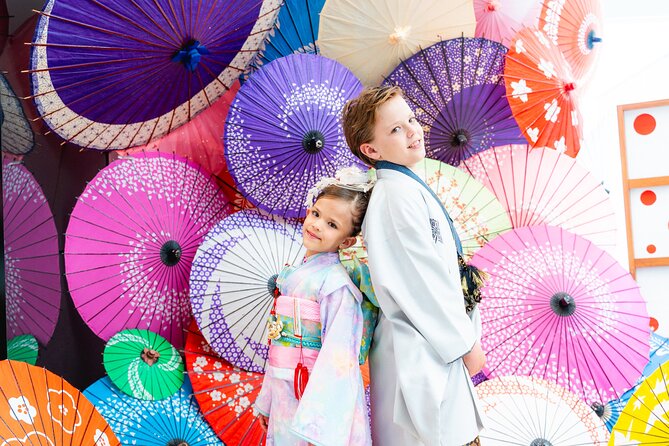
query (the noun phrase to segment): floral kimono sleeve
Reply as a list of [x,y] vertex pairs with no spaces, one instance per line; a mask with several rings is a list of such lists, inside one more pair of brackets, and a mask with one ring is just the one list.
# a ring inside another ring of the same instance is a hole
[[311,374],[304,394],[300,402],[292,424],[291,429],[295,434],[315,445],[342,446],[371,444],[364,392],[358,361],[363,324],[362,313],[359,301],[361,295],[355,295],[349,287],[343,286],[321,299],[322,347]]

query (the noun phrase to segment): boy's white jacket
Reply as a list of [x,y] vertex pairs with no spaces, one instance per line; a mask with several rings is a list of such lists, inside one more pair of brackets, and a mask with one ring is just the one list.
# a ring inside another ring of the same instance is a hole
[[471,318],[465,312],[455,245],[448,223],[439,204],[421,184],[401,172],[379,168],[378,177],[363,224],[363,236],[367,246],[371,278],[381,309],[370,354],[370,366],[372,393],[372,443],[387,446],[401,445],[460,446],[474,439],[482,428],[482,417],[475,391],[461,356],[470,351],[480,334],[480,321],[477,308]]

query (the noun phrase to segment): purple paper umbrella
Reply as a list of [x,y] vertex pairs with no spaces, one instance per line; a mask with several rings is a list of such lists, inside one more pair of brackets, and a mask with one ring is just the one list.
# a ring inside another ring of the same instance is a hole
[[192,260],[202,238],[214,224],[230,213],[231,208],[226,197],[215,181],[199,166],[174,155],[147,153],[117,160],[100,171],[81,194],[72,213],[66,236],[65,251],[65,268],[71,295],[78,310],[91,329],[103,339],[108,340],[120,330],[131,328],[148,329],[163,336],[178,348],[183,346],[184,334],[190,315],[188,300],[188,281]]
[[225,137],[225,152],[228,167],[240,191],[259,208],[278,215],[291,218],[305,216],[305,199],[307,192],[321,177],[332,176],[340,168],[354,165],[365,167],[348,149],[341,126],[340,117],[345,103],[358,95],[362,88],[360,82],[347,68],[335,61],[317,55],[293,54],[273,61],[256,72],[240,89],[231,107],[227,118]]
[[196,254],[190,274],[190,297],[194,316],[203,335],[212,348],[222,357],[238,367],[255,372],[263,372],[268,355],[266,323],[273,304],[277,276],[286,264],[296,264],[304,255],[300,225],[297,221],[266,214],[258,210],[242,210],[227,217],[210,230],[204,239]]
[[52,213],[41,188],[32,175],[21,163],[10,161],[3,156],[2,173],[4,240],[4,256],[6,291],[7,333],[9,338],[24,334],[34,335],[44,346],[51,338],[59,316],[61,296],[61,277],[58,242],[58,235]]
[[33,93],[40,114],[48,125],[63,138],[83,147],[100,150],[121,149],[144,144],[167,133],[189,120],[223,94],[246,68],[274,22],[281,2],[277,0],[107,0],[93,1],[67,0],[48,0],[44,6],[34,37],[31,66]]
[[461,37],[440,42],[419,52],[399,65],[384,81],[384,85],[399,85],[404,91],[406,99],[425,129],[425,145],[428,156],[456,166],[463,160],[476,153],[494,146],[526,142],[511,113],[502,76],[504,68],[504,57],[508,49],[499,43],[482,38],[469,38]]
[[649,332],[646,305],[632,276],[608,254],[586,239],[558,227],[542,225],[515,229],[499,236],[476,252],[470,262],[490,275],[482,291],[482,299],[479,305],[482,323],[481,343],[486,355],[485,375],[490,378],[506,375],[525,375],[552,381],[572,391],[589,404],[600,404],[615,398],[634,385],[649,358]]

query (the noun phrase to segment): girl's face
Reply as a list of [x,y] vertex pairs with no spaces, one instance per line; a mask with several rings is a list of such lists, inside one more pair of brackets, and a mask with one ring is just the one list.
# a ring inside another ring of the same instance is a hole
[[352,211],[352,203],[333,197],[321,197],[308,211],[302,229],[303,243],[307,250],[306,257],[317,253],[326,252],[333,252],[350,247],[355,243],[356,239],[350,235],[353,228]]

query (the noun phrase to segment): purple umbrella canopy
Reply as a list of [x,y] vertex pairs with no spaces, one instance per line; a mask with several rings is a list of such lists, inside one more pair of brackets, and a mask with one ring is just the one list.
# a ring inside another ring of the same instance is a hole
[[460,162],[476,153],[494,146],[526,142],[511,113],[502,77],[507,49],[502,44],[482,38],[469,38],[461,37],[440,42],[419,52],[399,65],[384,81],[384,85],[398,85],[404,90],[405,98],[424,127],[427,156],[457,166]]
[[31,65],[33,93],[40,114],[48,125],[63,138],[83,147],[100,150],[120,149],[144,144],[165,134],[188,121],[223,94],[247,67],[275,20],[281,2],[277,0],[103,0],[83,2],[79,0],[48,0],[45,5],[34,35]]
[[3,155],[2,171],[4,247],[4,256],[7,316],[7,330],[8,338],[23,334],[33,334],[44,346],[48,343],[53,333],[59,316],[61,296],[61,277],[58,235],[53,216],[46,198],[40,186],[32,175],[21,163],[11,161]]
[[222,357],[238,367],[255,372],[263,372],[268,355],[266,323],[273,303],[277,276],[285,265],[298,263],[305,253],[302,244],[301,226],[298,221],[279,217],[256,210],[242,210],[227,217],[214,226],[204,238],[193,261],[190,276],[190,296],[193,313],[202,334],[213,349]]
[[273,61],[256,72],[240,89],[230,109],[226,122],[225,151],[227,166],[240,191],[257,207],[268,212],[290,218],[305,216],[305,199],[307,192],[321,177],[333,175],[340,168],[354,165],[365,167],[350,151],[345,141],[341,124],[341,113],[346,102],[358,95],[362,88],[361,82],[346,68],[337,62],[321,56],[306,54],[294,54]]

